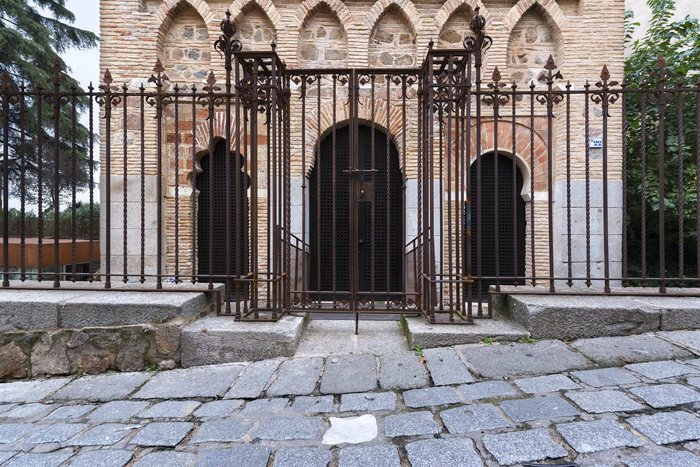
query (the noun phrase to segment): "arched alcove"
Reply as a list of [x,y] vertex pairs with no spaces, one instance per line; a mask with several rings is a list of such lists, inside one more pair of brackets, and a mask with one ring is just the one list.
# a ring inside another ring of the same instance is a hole
[[391,4],[384,12],[376,23],[370,35],[369,46],[369,66],[376,67],[411,67],[415,65],[416,47],[416,32],[401,9],[395,4]]
[[249,3],[243,10],[236,20],[238,27],[235,37],[242,42],[243,50],[270,50],[271,43],[276,39],[276,31],[272,22],[260,6],[254,3]]
[[326,4],[322,3],[309,13],[301,28],[298,46],[298,62],[301,68],[318,67],[347,67],[348,48],[346,31],[336,15]]
[[437,48],[462,48],[464,39],[471,35],[470,24],[473,12],[467,5],[463,4],[453,12],[443,26],[439,33],[437,44]]
[[158,55],[171,82],[187,83],[198,82],[205,80],[209,72],[211,60],[211,43],[205,21],[193,7],[186,3],[181,3],[170,12],[171,18],[168,25],[159,38]]

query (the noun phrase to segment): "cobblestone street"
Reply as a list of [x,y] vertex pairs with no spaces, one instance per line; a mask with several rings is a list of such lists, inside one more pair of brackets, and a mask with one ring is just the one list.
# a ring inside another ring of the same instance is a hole
[[700,357],[700,331],[677,331],[626,337],[585,339],[568,343],[553,341],[471,345],[375,355],[355,354],[262,361],[158,372],[125,373],[0,384],[0,466],[187,466],[191,465],[262,466],[450,466],[509,465],[532,461],[543,463],[575,462],[581,465],[691,467],[700,465]]

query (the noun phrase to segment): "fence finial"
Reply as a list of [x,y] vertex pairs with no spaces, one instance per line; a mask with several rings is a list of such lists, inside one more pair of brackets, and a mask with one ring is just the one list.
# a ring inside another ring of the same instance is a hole
[[4,92],[6,92],[10,90],[11,84],[12,84],[10,75],[8,71],[4,70],[0,77],[0,89]]
[[56,87],[60,86],[60,84],[63,79],[62,66],[60,60],[57,59],[54,63],[52,67],[52,72],[51,83]]
[[165,74],[165,69],[161,62],[159,58],[157,58],[153,69],[154,74],[152,74],[148,81],[154,83],[157,87],[161,87],[163,85],[163,81],[168,81],[169,79],[166,73]]
[[111,84],[113,81],[113,79],[110,71],[109,68],[107,68],[104,74],[103,79],[103,83],[107,86],[111,85]]
[[492,80],[497,83],[501,80],[501,74],[497,66],[494,69],[492,76]]

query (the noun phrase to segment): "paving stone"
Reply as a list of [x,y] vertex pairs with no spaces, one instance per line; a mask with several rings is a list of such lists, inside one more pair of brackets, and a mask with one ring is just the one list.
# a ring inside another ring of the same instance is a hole
[[652,456],[640,457],[632,459],[626,460],[625,463],[628,467],[700,467],[700,457],[686,451],[674,451]]
[[561,390],[576,389],[581,387],[564,375],[558,374],[518,379],[513,382],[522,390],[527,393],[543,393],[556,392]]
[[17,454],[17,451],[0,451],[0,464],[8,460]]
[[625,368],[648,378],[656,380],[680,376],[695,373],[695,374],[700,373],[700,370],[697,369],[691,366],[683,365],[674,361],[659,361],[657,362],[649,362],[626,365]]
[[330,413],[335,411],[334,400],[333,396],[329,395],[325,396],[300,396],[296,397],[292,405],[292,410],[303,413],[311,414],[320,413]]
[[284,410],[288,408],[289,400],[286,398],[275,398],[271,399],[259,399],[248,402],[242,411],[242,415],[274,414]]
[[429,388],[415,389],[402,392],[405,405],[412,408],[434,406],[457,403],[461,401],[461,397],[453,388],[447,387],[431,387]]
[[296,417],[278,417],[261,421],[258,429],[255,434],[256,438],[268,440],[292,440],[315,439],[325,427],[324,422],[319,418],[295,416]]
[[700,377],[692,377],[687,379],[687,383],[698,388],[700,388]]
[[42,418],[46,416],[56,408],[57,406],[38,403],[29,403],[17,406],[2,415],[2,418],[31,420]]
[[700,439],[700,418],[688,412],[676,411],[633,417],[626,420],[631,426],[658,444],[669,444],[692,440]]
[[0,415],[10,410],[15,407],[16,407],[16,404],[0,404]]
[[16,441],[35,430],[35,426],[29,423],[4,423],[0,425],[0,444],[8,444]]
[[682,331],[662,332],[658,333],[659,336],[676,344],[691,350],[696,353],[700,353],[700,331],[696,330],[690,331]]
[[91,404],[86,404],[82,405],[69,405],[60,407],[49,414],[46,418],[49,419],[69,419],[80,418],[84,416],[96,408],[98,406]]
[[[122,467],[128,463],[133,457],[133,452],[119,449],[101,449],[99,450],[82,451],[71,460],[70,467]],[[171,464],[161,464],[170,466]]]
[[700,392],[683,385],[677,384],[658,384],[660,385],[644,386],[630,388],[630,391],[642,399],[654,408],[665,408],[688,403],[700,401]]
[[94,420],[127,420],[146,408],[149,404],[147,402],[135,401],[114,401],[103,404],[99,407],[88,416],[89,419]]
[[55,379],[25,381],[0,384],[0,402],[9,403],[25,403],[41,401],[69,382],[71,378],[53,378]]
[[233,399],[231,400],[217,400],[205,403],[194,412],[194,416],[200,418],[221,418],[230,416],[232,413],[243,405],[243,401]]
[[189,442],[193,444],[209,442],[226,442],[239,441],[243,438],[253,425],[251,422],[238,418],[227,418],[203,422],[197,431],[196,431]]
[[643,410],[644,406],[631,399],[621,391],[609,390],[599,390],[597,391],[589,391],[567,392],[565,396],[574,401],[583,410],[590,413],[623,412]]
[[426,349],[423,352],[427,361],[425,366],[427,366],[434,384],[437,386],[468,383],[475,381],[473,377],[469,372],[456,351],[450,347]]
[[547,420],[555,418],[576,416],[580,413],[569,403],[559,396],[545,396],[541,397],[534,397],[529,399],[509,400],[501,402],[500,406],[510,418],[517,422],[522,422],[538,420]]
[[349,355],[338,355],[327,358],[324,371],[322,376],[320,389],[322,393],[327,394],[354,393],[368,391],[375,389],[377,385],[376,358],[374,355],[366,354],[351,354]]
[[31,444],[52,443],[60,443],[68,440],[88,427],[88,424],[74,423],[59,423],[47,426],[28,438],[26,442]]
[[388,416],[384,421],[385,435],[389,437],[409,436],[420,435],[436,434],[440,432],[440,426],[434,421],[432,413],[428,411],[422,411],[420,412],[411,412]]
[[280,361],[272,360],[266,360],[252,363],[246,366],[235,381],[231,388],[225,395],[225,399],[254,399],[259,397],[267,386],[280,364]]
[[544,429],[535,429],[522,431],[491,435],[484,435],[483,442],[486,448],[497,460],[502,465],[511,465],[521,462],[538,461],[548,459],[554,459],[566,456],[567,452],[564,448],[556,443]]
[[147,454],[137,461],[133,467],[194,467],[197,463],[197,456],[191,453],[172,451],[156,451]]
[[73,439],[67,444],[79,446],[110,446],[124,439],[134,428],[138,428],[138,425],[129,425],[117,423],[106,423],[95,427]]
[[412,467],[430,467],[439,466],[462,467],[480,467],[484,465],[475,449],[472,441],[468,439],[429,439],[408,443],[405,447]]
[[138,414],[138,417],[143,418],[186,418],[196,409],[202,404],[196,401],[165,401],[156,404]]
[[609,366],[668,359],[682,358],[692,356],[688,351],[650,334],[584,339],[574,341],[571,345],[600,365]]
[[549,340],[528,344],[519,344],[495,345],[478,347],[462,348],[461,351],[471,366],[484,377],[492,378],[509,376],[528,375],[538,375],[556,373],[574,369],[584,369],[592,367],[592,363],[580,354],[572,351],[563,342],[556,340]]
[[639,378],[638,378],[631,373],[620,368],[611,368],[595,369],[591,370],[575,371],[570,374],[575,377],[585,384],[594,387],[601,387],[621,385],[632,384],[640,382]]
[[625,447],[639,447],[644,445],[643,441],[627,430],[618,422],[611,420],[596,420],[594,421],[587,421],[559,424],[556,428],[570,446],[580,453],[590,453],[614,448]]
[[455,434],[461,434],[478,432],[508,427],[512,425],[500,412],[496,407],[490,404],[472,404],[442,411],[440,416],[445,426],[450,433]]
[[331,460],[331,453],[328,449],[311,447],[284,447],[276,451],[273,467],[327,467]]
[[79,378],[57,391],[53,398],[57,400],[84,400],[102,402],[116,400],[125,398],[146,382],[152,376],[144,372],[132,372],[130,373],[121,373],[98,375],[84,376]]
[[267,390],[267,396],[300,395],[306,395],[311,394],[314,390],[322,369],[323,364],[323,360],[319,358],[311,358],[307,359],[293,359],[284,361],[280,367],[276,378]]
[[692,365],[696,367],[700,368],[700,358],[697,358],[693,359],[685,360],[684,363]]
[[339,467],[400,467],[401,463],[399,457],[398,452],[396,447],[389,445],[364,445],[362,446],[351,446],[340,449],[339,454]]
[[380,363],[379,378],[380,386],[385,389],[410,389],[423,387],[428,385],[428,373],[425,367],[420,363],[417,355],[412,352],[400,352],[380,356]]
[[161,372],[152,377],[133,397],[139,399],[173,399],[222,396],[229,388],[243,367],[237,365],[227,365],[223,366],[215,366],[180,369]]
[[344,394],[341,397],[340,412],[370,412],[391,411],[395,410],[397,397],[395,393],[391,392],[370,392],[366,393]]
[[155,422],[147,425],[142,429],[130,440],[129,444],[141,446],[159,447],[175,447],[189,432],[193,428],[193,423],[183,422]]
[[254,445],[237,445],[226,449],[218,449],[205,452],[197,463],[197,467],[211,467],[230,466],[253,467],[266,467],[270,456],[270,449],[264,446]]
[[517,396],[518,394],[514,387],[507,382],[499,381],[488,381],[462,385],[457,388],[457,390],[465,401],[473,401],[483,399],[489,399],[506,397]]
[[19,455],[12,458],[9,462],[4,465],[7,467],[58,467],[71,457],[73,453],[71,449],[64,449],[49,453],[28,453]]

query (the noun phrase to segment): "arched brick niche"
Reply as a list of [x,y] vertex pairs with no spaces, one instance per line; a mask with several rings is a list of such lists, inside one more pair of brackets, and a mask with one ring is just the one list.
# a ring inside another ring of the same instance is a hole
[[370,35],[369,48],[369,67],[413,67],[416,62],[416,32],[403,11],[395,4],[391,4],[384,12],[376,23]]
[[463,40],[471,34],[470,26],[470,22],[473,15],[473,11],[467,4],[463,4],[455,9],[444,24],[439,32],[437,43],[437,48],[463,48]]
[[236,38],[241,41],[244,50],[270,50],[271,43],[276,39],[277,32],[271,20],[258,4],[253,3],[249,3],[241,12],[235,20],[238,27],[236,34]]
[[510,78],[520,86],[529,86],[532,79],[536,85],[546,83],[546,71],[544,67],[549,56],[553,56],[556,64],[561,68],[563,59],[562,52],[562,40],[559,28],[551,19],[549,15],[538,3],[525,12],[513,28],[509,38],[507,56]]
[[171,83],[187,83],[200,82],[205,81],[210,68],[211,58],[211,43],[206,23],[200,14],[189,4],[182,2],[169,12],[165,27],[159,36],[158,49],[158,55],[164,66]]
[[347,33],[336,15],[325,3],[319,3],[307,16],[301,27],[298,45],[298,62],[301,68],[320,67],[347,67],[348,53]]

